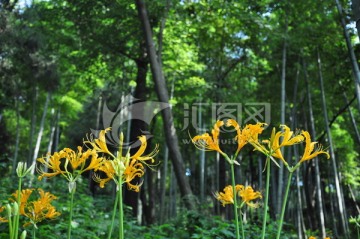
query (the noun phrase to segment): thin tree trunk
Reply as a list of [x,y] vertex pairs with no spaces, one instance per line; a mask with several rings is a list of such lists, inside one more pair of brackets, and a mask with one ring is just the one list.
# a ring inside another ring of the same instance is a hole
[[[45,121],[47,112],[48,106],[51,96],[51,92],[49,91],[46,98],[42,116],[40,124],[39,131],[36,144],[35,147],[32,161],[32,165],[36,165],[36,159],[37,159],[40,148],[41,141],[43,134]],[[35,167],[32,167],[31,174],[34,175],[35,169]]]
[[[52,148],[54,140],[54,136],[57,122],[56,121],[56,115],[54,115],[54,109],[51,109],[52,118],[51,127],[49,138],[48,146],[47,151],[48,153],[52,154]],[[44,169],[45,172],[48,172],[48,168],[46,166]]]
[[15,100],[16,119],[16,137],[15,148],[13,162],[13,174],[17,173],[16,172],[17,164],[18,153],[19,149],[20,133],[20,118],[19,101],[19,97],[20,96],[16,95]]
[[[140,100],[136,102],[146,101],[146,91],[147,93],[146,84],[146,77],[148,70],[148,62],[145,58],[145,48],[142,56],[136,60],[137,70],[136,82],[136,86],[133,97]],[[129,144],[137,140],[138,136],[139,136],[145,133],[142,133],[149,130],[146,124],[143,120],[139,120],[139,117],[143,115],[145,110],[145,104],[137,104],[136,107],[129,107],[129,114],[140,116],[135,119],[131,119],[131,128],[127,131],[130,132],[130,137],[126,139],[129,140]],[[138,214],[143,213],[138,209],[139,203],[139,194],[131,190],[126,189],[125,192],[124,203],[127,205],[132,207],[132,212],[134,217],[138,217]],[[142,202],[144,210],[146,208],[147,200]],[[136,152],[137,148],[131,148],[131,154]],[[141,181],[135,178],[134,182]],[[149,218],[152,216],[146,215],[145,218]],[[144,213],[150,212],[149,210],[145,210]],[[128,124],[130,121],[130,119],[128,119]],[[146,179],[150,179],[147,176]],[[146,173],[150,173],[149,171]]]
[[160,224],[164,223],[166,216],[165,212],[165,208],[166,186],[166,181],[168,173],[168,154],[169,152],[167,147],[165,144],[165,150],[164,155],[161,172],[160,177],[160,209],[159,222]]
[[[301,191],[300,180],[300,174],[298,169],[296,172],[296,185],[297,191],[296,193],[297,199],[296,216],[298,236],[299,239],[303,239],[305,234],[305,229],[304,231],[305,226],[303,214],[303,207]],[[297,127],[297,116],[296,114],[297,110],[297,106],[298,84],[299,80],[300,72],[298,64],[297,65],[297,69],[294,87],[293,98],[293,104],[294,106],[291,111],[291,128],[294,129]],[[295,145],[294,150],[294,159],[299,158],[298,147],[299,146]]]
[[59,121],[60,123],[60,109],[57,110],[56,119],[56,129],[55,134],[54,147],[53,145],[54,152],[57,152],[58,150],[60,135],[60,126]]
[[[162,114],[166,139],[178,184],[180,189],[181,195],[183,198],[187,207],[187,208],[194,209],[195,207],[195,203],[192,197],[192,191],[189,183],[185,175],[185,171],[183,159],[180,150],[176,130],[174,125],[172,111],[170,107],[165,108],[167,109],[162,110]],[[144,1],[142,0],[135,0],[138,11],[139,17],[141,21],[143,27],[144,35],[146,41],[149,58],[156,92],[160,101],[164,103],[169,103],[169,99],[168,92],[161,67],[157,58],[154,42],[152,38],[152,32]]]
[[36,107],[37,103],[38,89],[35,83],[34,85],[33,85],[32,96],[32,112],[30,129],[29,142],[29,149],[28,160],[27,160],[29,165],[30,164],[32,163],[33,155],[33,142],[35,129],[36,121]]
[[[319,76],[321,93],[322,101],[322,106],[323,110],[327,136],[330,148],[330,153],[332,165],[333,170],[334,174],[335,185],[337,198],[339,213],[342,229],[346,238],[348,238],[347,222],[347,218],[345,217],[346,211],[345,213],[343,193],[341,193],[340,182],[335,155],[333,141],[332,143],[332,138],[330,130],[327,111],[326,100],[324,90],[322,74],[321,65],[321,60],[319,50],[318,53],[318,58]],[[325,237],[325,235],[322,236]]]
[[334,0],[336,1],[336,5],[339,13],[341,24],[343,28],[345,38],[350,60],[351,60],[352,68],[355,84],[355,90],[357,97],[358,105],[359,113],[360,111],[360,72],[356,57],[352,46],[350,37],[348,32],[346,26],[345,20],[343,16],[343,12],[342,7],[339,1],[340,0]]
[[[287,45],[286,38],[284,38],[283,48],[282,55],[282,64],[281,85],[281,117],[280,121],[281,125],[285,125],[285,115],[286,87],[286,57]],[[278,170],[278,181],[277,196],[276,209],[275,207],[276,212],[275,214],[277,217],[280,212],[282,204],[283,193],[284,175],[284,168],[283,163],[281,160],[279,163],[280,167]],[[287,25],[286,28],[285,35],[287,32]],[[283,148],[281,150],[283,153]]]
[[[322,198],[322,191],[321,189],[320,174],[319,177],[316,177],[317,193],[317,201],[319,209],[320,229],[322,237],[324,237],[326,236],[325,225],[324,213],[323,209]],[[324,96],[323,82],[322,73],[321,59],[320,56],[319,49],[317,49],[317,58],[319,78],[321,87],[321,94]],[[319,173],[320,173],[319,168],[319,161],[317,157],[315,158],[316,170],[316,174]],[[325,123],[326,124],[328,125],[328,121],[326,118]],[[326,111],[326,108],[324,108],[324,111]],[[315,138],[315,133],[314,136]]]
[[[349,105],[348,110],[351,121],[352,124],[355,132],[355,134],[358,144],[360,144],[360,135],[357,125],[355,118],[350,106]],[[345,91],[343,93],[343,97],[346,104],[347,106],[349,103],[348,99],[345,92]]]
[[[326,236],[325,227],[324,211],[323,209],[322,196],[321,185],[320,174],[318,158],[316,156],[312,161],[315,165],[315,172],[316,192],[317,212],[320,225],[319,226],[319,230],[321,231],[321,235],[323,238]],[[304,71],[304,75],[307,93],[308,107],[310,119],[310,125],[312,140],[315,141],[316,136],[315,123],[312,106],[312,101],[310,87],[308,80],[306,65],[305,60],[303,62]]]
[[355,23],[356,23],[357,30],[359,38],[360,38],[360,1],[356,0],[352,0],[352,7],[354,18]]

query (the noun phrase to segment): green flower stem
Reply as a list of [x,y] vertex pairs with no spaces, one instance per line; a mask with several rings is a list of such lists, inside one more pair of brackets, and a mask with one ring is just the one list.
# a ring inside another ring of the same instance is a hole
[[271,166],[269,157],[267,157],[266,162],[266,169],[267,173],[266,178],[266,186],[264,210],[263,221],[262,230],[261,239],[264,239],[265,237],[266,228],[267,216],[268,205],[269,193],[270,175]]
[[10,215],[8,219],[9,229],[10,239],[13,239],[14,237],[14,221],[13,223],[12,218]]
[[119,181],[118,190],[119,204],[119,239],[124,239],[123,219],[123,209],[122,192],[122,180],[120,175],[119,177]]
[[245,239],[245,234],[243,224],[242,213],[241,208],[240,206],[239,213],[239,219],[241,230],[242,235],[242,239]]
[[114,225],[115,217],[117,209],[117,205],[119,200],[119,195],[120,194],[116,193],[116,197],[115,199],[114,206],[112,214],[112,219],[108,235],[108,239],[111,239],[111,237]]
[[230,164],[231,168],[231,172],[232,184],[234,196],[234,214],[236,230],[236,238],[238,239],[240,238],[239,227],[238,215],[237,208],[237,198],[235,185],[235,181],[234,164],[232,163]]
[[276,239],[279,239],[280,237],[281,232],[283,223],[284,217],[287,201],[289,191],[291,183],[291,179],[292,179],[293,172],[290,172],[288,178],[288,180],[284,197],[282,208],[280,219],[279,226],[278,225],[277,235]]
[[70,212],[68,226],[68,234],[67,238],[70,239],[71,239],[71,232],[72,224],[73,208],[73,203],[75,191],[75,189],[74,189],[70,191]]
[[32,238],[35,239],[36,239],[36,228],[34,224],[32,232]]
[[13,233],[14,239],[17,239],[18,237],[19,220],[20,216],[20,207],[21,193],[22,181],[22,177],[19,177],[18,186],[18,193],[17,198],[18,210],[15,216],[15,221],[12,223],[14,224]]

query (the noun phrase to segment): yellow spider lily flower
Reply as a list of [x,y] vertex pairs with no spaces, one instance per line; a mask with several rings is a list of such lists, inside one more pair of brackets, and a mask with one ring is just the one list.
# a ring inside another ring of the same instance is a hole
[[[108,181],[112,180],[119,186],[124,183],[126,183],[129,189],[134,191],[139,192],[141,184],[136,185],[131,183],[132,180],[137,177],[141,178],[144,174],[144,164],[150,167],[145,161],[149,160],[154,163],[154,157],[158,152],[158,145],[156,145],[154,150],[150,153],[144,156],[147,146],[146,136],[143,135],[138,138],[141,144],[139,148],[136,153],[132,155],[128,154],[125,157],[121,155],[122,151],[123,140],[123,136],[121,133],[120,138],[120,148],[117,157],[111,154],[113,158],[111,161],[107,159],[102,161],[95,169],[95,171],[102,171],[106,177],[102,178],[100,174],[95,174],[93,178],[96,183],[97,181],[102,189]],[[105,133],[107,132],[103,131],[99,134]]]
[[234,204],[234,198],[233,187],[230,185],[229,185],[225,187],[223,191],[225,192],[216,192],[215,194],[215,198],[221,202],[224,207],[227,204]]
[[52,155],[51,155],[48,153],[46,157],[40,158],[37,159],[37,161],[44,165],[47,169],[51,169],[52,171],[51,173],[43,171],[38,169],[38,170],[41,175],[37,178],[40,180],[44,177],[51,178],[49,177],[53,177],[59,174],[63,174],[67,172],[66,171],[61,169],[60,164],[61,166],[61,159],[65,157],[65,152],[63,151],[59,151],[61,152],[56,152]]
[[311,142],[311,138],[310,134],[306,131],[303,131],[302,134],[305,138],[305,146],[304,153],[298,164],[299,164],[305,161],[310,160],[317,156],[321,154],[324,154],[328,157],[326,158],[330,158],[330,156],[328,152],[322,150],[322,146],[319,146],[319,147],[315,149],[315,144],[316,146],[317,142]]
[[[236,195],[240,196],[242,200],[242,203],[246,203],[249,206],[253,208],[257,208],[259,204],[255,203],[250,202],[256,199],[261,198],[262,198],[262,196],[260,192],[255,192],[251,186],[237,185],[235,186],[236,194]],[[224,207],[227,204],[234,204],[234,197],[233,188],[230,184],[224,188],[223,192],[216,192],[215,194],[215,198],[221,202]]]
[[141,185],[135,185],[130,182],[136,177],[142,177],[144,174],[144,168],[141,163],[134,159],[131,160],[124,157],[120,160],[117,159],[113,160],[107,160],[103,161],[101,166],[100,166],[94,171],[101,171],[105,173],[107,177],[102,178],[97,174],[94,175],[94,181],[98,182],[100,187],[103,188],[108,181],[113,180],[119,186],[119,177],[121,177],[121,183],[127,183],[128,188],[133,191],[140,192],[139,191]]
[[294,136],[293,133],[294,135],[293,131],[289,130],[291,129],[285,125],[283,125],[279,126],[284,128],[284,132],[282,136],[283,136],[282,141],[280,145],[280,147],[289,146],[302,142],[304,139],[304,137],[300,134]]
[[92,134],[91,133],[90,137],[87,137],[88,140],[83,142],[86,144],[90,144],[92,149],[93,149],[98,153],[105,153],[115,158],[115,157],[109,150],[106,143],[106,139],[105,134],[112,129],[109,127],[104,130],[101,130],[97,139],[94,139]]
[[145,135],[141,135],[143,136],[139,136],[138,138],[141,143],[140,147],[134,155],[130,156],[130,159],[133,159],[141,161],[151,160],[152,164],[154,162],[154,158],[153,157],[159,152],[158,145],[156,145],[154,150],[150,153],[146,155],[143,155],[147,147],[147,140]]
[[[0,223],[7,222],[9,221],[4,217],[0,217]],[[1,208],[0,206],[0,213],[2,213],[4,211],[5,207],[6,206],[2,206]]]
[[237,141],[238,145],[235,155],[237,155],[244,146],[248,143],[248,139],[246,134],[243,134],[241,129],[238,123],[233,119],[228,119],[226,123],[226,126],[229,127],[234,127],[237,133],[237,137],[236,135],[235,140]]
[[[291,129],[285,125],[280,125],[284,130],[283,132],[279,131],[275,133],[275,128],[274,128],[268,145],[273,157],[280,159],[284,162],[285,165],[289,164],[285,161],[285,160],[282,154],[281,149],[282,147],[289,146],[302,142],[304,138],[301,134],[295,135],[294,135],[293,131],[289,130]],[[281,138],[281,142],[280,144],[280,140]]]
[[[53,219],[59,216],[61,214],[55,210],[57,209],[50,203],[54,200],[58,198],[49,192],[45,192],[41,189],[37,189],[40,196],[37,201],[29,201],[29,198],[32,193],[34,189],[26,189],[21,191],[20,196],[20,214],[26,217],[30,220],[24,224],[24,227],[29,226],[27,225],[33,224],[34,226],[38,223],[46,219]],[[17,191],[11,195],[16,199],[19,191]]]
[[196,147],[202,150],[212,151],[216,151],[222,154],[224,154],[221,150],[219,146],[219,139],[218,139],[220,131],[220,127],[224,125],[224,122],[219,120],[214,124],[214,128],[212,130],[212,136],[207,133],[193,137],[192,141]]
[[[315,238],[317,237],[311,236],[307,239],[317,239]],[[326,237],[323,239],[330,239],[330,237]]]
[[[25,207],[29,198],[32,193],[34,189],[22,189],[20,195],[20,203],[19,208],[20,210],[20,214],[23,215],[25,214]],[[12,201],[16,201],[18,197],[18,189],[16,192],[11,195],[15,198],[15,200],[11,199]]]
[[[281,150],[282,147],[289,146],[302,142],[304,138],[301,134],[297,135],[294,135],[293,131],[289,130],[291,129],[285,125],[279,125],[285,130],[283,131],[278,131],[277,133],[275,128],[273,128],[271,136],[269,140],[263,140],[261,144],[258,140],[253,140],[249,142],[254,146],[255,150],[257,150],[268,156],[271,156],[278,159],[282,160],[285,165],[288,165],[283,156]],[[266,148],[262,143],[268,144]]]
[[82,147],[79,146],[77,152],[69,148],[65,148],[59,152],[54,153],[53,155],[36,159],[47,168],[52,170],[52,172],[47,172],[43,169],[37,169],[40,174],[38,178],[40,180],[45,177],[49,178],[55,176],[59,174],[63,175],[68,181],[74,181],[84,172],[93,169],[97,168],[103,159],[104,158],[98,158],[95,150],[88,149],[84,153]]
[[242,202],[247,204],[249,207],[256,208],[258,207],[258,203],[253,203],[250,201],[260,198],[261,200],[262,196],[260,192],[255,192],[251,186],[246,186],[246,187],[242,185],[236,185],[236,189],[238,193],[238,195],[242,198]]

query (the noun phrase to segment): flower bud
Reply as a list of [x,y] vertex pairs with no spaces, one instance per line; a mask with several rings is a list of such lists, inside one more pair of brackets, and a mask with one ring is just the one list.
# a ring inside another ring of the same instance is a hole
[[70,181],[68,184],[69,189],[69,193],[74,193],[76,190],[76,181]]
[[21,239],[26,239],[27,231],[25,230],[21,233],[20,238]]
[[16,169],[17,176],[21,178],[26,176],[33,168],[34,166],[35,168],[35,164],[32,164],[28,169],[27,167],[27,163],[25,162],[19,162]]
[[12,209],[10,205],[11,204],[6,204],[5,207],[8,214],[8,218],[10,219],[12,215]]
[[18,215],[19,213],[19,206],[17,202],[14,202],[12,208],[12,210],[14,215]]

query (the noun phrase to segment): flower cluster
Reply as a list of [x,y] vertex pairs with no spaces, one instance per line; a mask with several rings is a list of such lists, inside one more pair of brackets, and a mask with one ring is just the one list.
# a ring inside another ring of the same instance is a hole
[[[40,174],[39,178],[40,180],[45,177],[49,178],[58,175],[62,175],[70,182],[76,182],[76,180],[80,175],[86,171],[93,170],[97,172],[102,171],[106,177],[102,178],[99,174],[95,174],[94,179],[102,188],[109,180],[114,180],[118,185],[126,182],[129,189],[133,190],[138,192],[141,185],[136,185],[131,183],[132,180],[137,177],[142,177],[144,174],[144,165],[150,165],[146,162],[154,162],[154,157],[158,151],[158,145],[150,154],[144,155],[144,153],[147,147],[147,141],[146,136],[140,136],[139,140],[141,144],[137,152],[132,156],[127,153],[124,157],[120,149],[116,157],[108,148],[106,142],[105,134],[111,129],[108,128],[99,132],[99,138],[94,138],[91,134],[84,143],[88,149],[84,152],[83,147],[78,146],[77,151],[67,148],[64,149],[51,155],[37,159],[44,167],[38,170]],[[120,147],[122,149],[123,137],[121,133],[120,138]],[[104,157],[99,157],[99,153],[105,155]],[[51,168],[51,172],[47,171]]]
[[[59,216],[61,214],[55,210],[57,209],[50,203],[54,200],[58,198],[52,194],[41,189],[37,189],[40,196],[36,201],[30,201],[29,199],[35,189],[23,189],[20,194],[20,198],[19,213],[30,220],[24,224],[24,228],[25,227],[31,224],[36,227],[36,224],[44,220],[49,219],[53,219]],[[14,201],[18,198],[18,191],[12,194],[14,199],[10,199]]]
[[140,143],[140,147],[134,155],[130,155],[128,151],[125,155],[125,157],[122,153],[123,138],[123,134],[120,135],[120,145],[118,153],[116,156],[110,152],[107,146],[105,136],[106,132],[111,129],[107,128],[99,133],[99,139],[93,139],[91,138],[84,142],[86,144],[96,152],[99,153],[103,153],[111,158],[109,159],[105,157],[95,169],[95,171],[102,171],[106,177],[102,178],[99,174],[95,174],[94,180],[100,184],[100,187],[104,187],[106,183],[112,180],[119,186],[123,183],[127,184],[129,189],[138,192],[141,184],[131,184],[132,180],[137,177],[141,178],[144,174],[144,165],[150,166],[148,162],[153,163],[154,161],[154,157],[158,152],[158,145],[156,145],[154,150],[148,154],[144,154],[147,148],[147,141],[146,136],[143,135],[138,137]]
[[[280,125],[281,130],[277,132],[274,127],[270,138],[265,140],[259,140],[259,136],[264,130],[265,123],[249,124],[241,129],[237,122],[232,119],[230,119],[225,122],[218,120],[215,124],[211,135],[207,133],[193,137],[192,140],[196,147],[203,150],[217,151],[221,154],[231,163],[237,163],[235,159],[240,150],[248,143],[252,145],[254,149],[266,155],[278,165],[274,159],[275,158],[280,159],[289,170],[293,170],[300,166],[301,163],[312,159],[321,154],[325,154],[329,158],[330,156],[327,152],[323,150],[322,146],[316,147],[317,142],[312,142],[310,134],[306,131],[296,134],[286,125]],[[231,160],[220,148],[219,141],[220,127],[224,126],[233,127],[237,134],[235,138],[238,145],[236,152],[233,158]],[[305,141],[304,153],[294,168],[290,168],[288,163],[284,158],[281,151],[281,148],[301,143]]]
[[[240,205],[241,208],[246,203],[249,207],[256,208],[258,207],[258,203],[253,203],[252,201],[259,198],[260,198],[261,200],[262,196],[260,192],[255,192],[251,186],[237,185],[235,187],[236,195],[237,195],[241,198],[242,202]],[[223,192],[216,192],[215,194],[215,198],[220,201],[223,205],[224,206],[227,204],[234,204],[234,199],[233,186],[229,185],[224,188]]]

